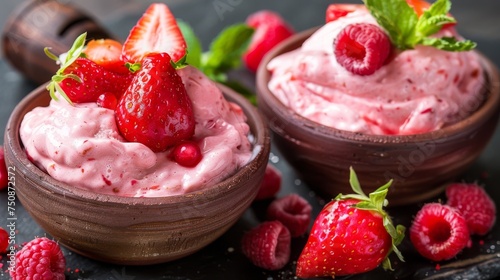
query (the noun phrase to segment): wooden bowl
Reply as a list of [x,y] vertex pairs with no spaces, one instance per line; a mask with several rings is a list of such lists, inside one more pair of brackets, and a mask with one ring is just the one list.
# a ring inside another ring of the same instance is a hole
[[270,141],[268,129],[258,111],[240,95],[221,85],[221,89],[227,99],[240,105],[246,114],[254,139],[254,154],[250,162],[230,177],[219,183],[204,190],[186,194],[166,197],[149,198],[123,197],[93,193],[55,180],[34,165],[27,157],[19,136],[19,128],[24,115],[37,106],[47,106],[50,98],[44,86],[40,86],[23,99],[14,110],[7,124],[4,142],[6,163],[15,171],[15,185],[20,202],[39,225],[59,242],[73,251],[90,258],[102,261],[126,265],[145,265],[171,261],[192,254],[215,240],[230,228],[250,205],[258,191],[268,160],[270,148]]
[[352,193],[348,183],[349,175],[349,167],[353,166],[365,191],[371,192],[391,179],[395,179],[388,195],[390,205],[405,205],[425,200],[435,196],[442,192],[446,183],[463,173],[478,157],[488,143],[495,130],[498,121],[500,104],[500,83],[498,70],[491,61],[481,55],[482,62],[487,81],[484,87],[485,100],[481,107],[466,119],[433,132],[414,135],[395,136],[373,135],[345,131],[321,125],[295,113],[276,98],[268,87],[271,74],[266,67],[270,60],[279,55],[298,48],[317,29],[315,28],[295,35],[272,50],[263,60],[257,73],[258,106],[265,116],[273,133],[273,140],[286,159],[302,177],[308,186],[328,198],[334,197],[339,193]]

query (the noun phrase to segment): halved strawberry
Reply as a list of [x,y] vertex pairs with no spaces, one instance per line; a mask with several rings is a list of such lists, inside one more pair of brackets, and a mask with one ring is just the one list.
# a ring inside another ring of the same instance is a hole
[[111,39],[100,39],[96,40],[90,40],[83,51],[87,58],[109,70],[115,72],[123,74],[127,74],[130,70],[125,66],[126,62],[122,60],[122,49],[123,47],[121,43],[115,40]]
[[352,12],[356,10],[363,9],[364,9],[364,5],[360,4],[331,4],[327,7],[326,14],[326,23],[337,20],[339,18],[343,17]]
[[166,5],[162,3],[152,3],[137,23],[131,30],[130,34],[123,45],[122,54],[124,60],[131,62],[139,62],[149,53],[168,53],[173,62],[177,62],[183,58],[186,54],[187,45],[174,16]]

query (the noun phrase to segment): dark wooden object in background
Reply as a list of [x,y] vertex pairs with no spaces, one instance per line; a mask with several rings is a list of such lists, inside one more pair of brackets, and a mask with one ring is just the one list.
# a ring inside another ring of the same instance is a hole
[[19,71],[36,84],[41,84],[47,82],[59,67],[54,61],[47,57],[43,51],[45,47],[50,47],[52,52],[57,55],[67,51],[71,46],[76,38],[85,31],[88,39],[113,38],[110,33],[92,18],[73,6],[63,4],[53,0],[34,0],[25,2],[15,10],[8,20],[3,32],[2,41],[4,54],[7,60]]

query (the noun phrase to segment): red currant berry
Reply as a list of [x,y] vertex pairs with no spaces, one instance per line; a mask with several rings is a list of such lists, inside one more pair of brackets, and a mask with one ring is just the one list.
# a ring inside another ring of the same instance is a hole
[[104,94],[99,95],[96,102],[98,106],[109,109],[113,110],[116,108],[118,101],[116,97],[113,93],[109,92],[102,93]]
[[389,38],[385,32],[376,25],[365,23],[347,25],[338,35],[334,44],[334,53],[338,63],[351,73],[359,75],[370,75],[383,66],[391,51],[391,43]]
[[201,160],[203,156],[200,147],[195,142],[189,141],[184,141],[174,147],[171,155],[174,161],[181,165],[185,167],[193,167],[197,165]]

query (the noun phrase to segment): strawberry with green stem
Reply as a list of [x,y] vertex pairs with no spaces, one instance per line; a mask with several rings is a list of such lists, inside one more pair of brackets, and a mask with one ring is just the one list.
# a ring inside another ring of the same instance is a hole
[[125,91],[132,78],[132,73],[129,71],[125,73],[120,73],[111,71],[91,60],[87,58],[83,52],[85,47],[86,37],[86,33],[82,33],[75,41],[70,49],[67,53],[62,62],[57,56],[50,52],[49,48],[45,48],[45,52],[47,56],[61,64],[60,68],[52,78],[47,88],[52,98],[58,101],[56,91],[70,103],[96,102],[99,96],[104,92],[110,92],[114,94],[118,97]]
[[316,219],[307,242],[297,262],[296,273],[298,277],[305,278],[329,276],[333,277],[366,272],[376,268],[382,263],[383,269],[392,269],[388,256],[393,251],[402,262],[403,258],[397,247],[403,240],[405,227],[401,225],[394,226],[387,212],[383,209],[388,203],[386,196],[392,180],[367,196],[362,190],[357,177],[352,167],[350,173],[350,184],[355,194],[344,195],[340,194],[323,208]]

